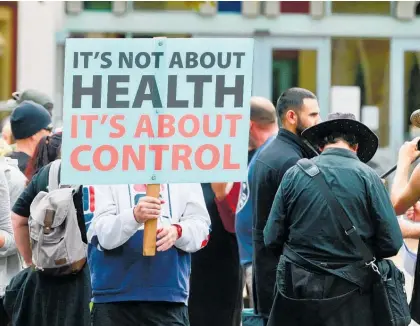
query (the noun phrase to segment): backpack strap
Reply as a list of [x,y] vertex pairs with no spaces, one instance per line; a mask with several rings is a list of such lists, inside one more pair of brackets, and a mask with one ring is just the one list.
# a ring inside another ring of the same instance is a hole
[[342,206],[338,201],[336,197],[327,184],[323,175],[318,166],[311,160],[304,158],[297,162],[298,167],[310,177],[317,186],[318,190],[322,194],[331,210],[335,214],[338,221],[341,225],[345,233],[349,238],[363,259],[366,265],[371,265],[372,269],[377,273],[377,266],[374,264],[376,260],[371,250],[367,246],[358,233],[356,228]]
[[59,175],[61,163],[61,160],[59,159],[52,162],[50,168],[49,173],[48,190],[49,192],[54,190],[59,189]]

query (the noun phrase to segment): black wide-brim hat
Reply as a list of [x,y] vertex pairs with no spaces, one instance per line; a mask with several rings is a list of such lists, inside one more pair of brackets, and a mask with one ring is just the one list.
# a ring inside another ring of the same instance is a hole
[[365,125],[357,120],[353,114],[345,113],[332,113],[328,115],[327,120],[309,128],[308,128],[302,132],[302,136],[314,146],[319,147],[320,142],[326,137],[335,132],[340,132],[354,135],[357,139],[358,145],[357,155],[362,162],[366,163],[370,161],[376,153],[379,144],[378,137]]

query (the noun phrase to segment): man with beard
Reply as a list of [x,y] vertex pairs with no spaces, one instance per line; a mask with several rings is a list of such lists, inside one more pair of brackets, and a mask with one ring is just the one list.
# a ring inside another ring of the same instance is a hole
[[276,276],[276,269],[281,253],[268,250],[264,245],[263,231],[267,221],[275,195],[286,171],[293,166],[302,158],[310,158],[316,155],[301,139],[301,134],[305,129],[320,123],[320,111],[316,95],[308,90],[300,88],[290,88],[281,94],[277,102],[276,110],[282,125],[277,136],[259,155],[254,165],[254,172],[252,180],[251,197],[253,209],[253,294],[255,313],[261,316],[267,324],[273,301]]
[[[200,251],[192,255],[192,262],[190,287],[189,310],[190,322],[192,326],[239,326],[241,322],[241,316],[243,301],[243,275],[246,261],[250,266],[252,253],[252,215],[251,209],[248,204],[243,209],[239,220],[240,228],[236,222],[236,237],[235,233],[235,212],[238,200],[239,191],[234,184],[230,183],[221,183],[203,184],[202,186],[207,208],[211,218],[211,230],[210,239],[207,246]],[[250,120],[248,158],[248,163],[258,150],[267,143],[270,138],[277,133],[278,129],[275,108],[269,100],[261,97],[252,97],[250,103]],[[248,285],[251,280],[246,280]]]

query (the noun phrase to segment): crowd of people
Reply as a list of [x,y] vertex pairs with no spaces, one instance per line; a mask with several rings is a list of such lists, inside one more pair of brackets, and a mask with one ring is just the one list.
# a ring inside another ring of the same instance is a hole
[[[270,100],[260,97],[251,97],[248,154],[248,176],[246,181],[204,184],[162,184],[158,198],[146,195],[146,184],[110,185],[61,185],[60,180],[62,130],[53,128],[51,117],[53,103],[43,94],[33,90],[15,95],[18,104],[3,124],[0,166],[0,326],[133,326],[137,325],[246,326],[251,318],[259,325],[315,326],[378,325],[372,306],[372,269],[363,263],[364,256],[354,244],[353,230],[378,261],[395,256],[403,245],[403,237],[420,239],[420,225],[399,219],[397,215],[405,214],[413,220],[419,220],[420,166],[409,176],[411,163],[420,155],[417,146],[418,139],[405,143],[400,149],[398,166],[390,194],[376,171],[368,165],[378,148],[378,138],[370,129],[347,113],[330,114],[324,122],[321,118],[317,97],[307,89],[291,88],[282,93],[275,106]],[[144,224],[150,220],[157,220],[156,255],[151,257],[142,255]],[[337,202],[352,225],[351,230],[342,228],[342,217],[336,209]],[[334,205],[329,199],[330,195],[337,199]],[[321,186],[319,173],[327,186]]]

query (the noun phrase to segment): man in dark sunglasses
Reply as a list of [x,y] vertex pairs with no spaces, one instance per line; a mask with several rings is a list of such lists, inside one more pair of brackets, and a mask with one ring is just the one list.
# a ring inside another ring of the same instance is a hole
[[7,155],[12,158],[18,160],[19,169],[23,172],[25,171],[28,161],[33,154],[40,140],[43,136],[47,136],[51,134],[53,129],[51,117],[50,113],[43,106],[32,101],[23,101],[14,109],[10,117],[10,121],[12,132],[16,142],[16,147],[14,151]]

